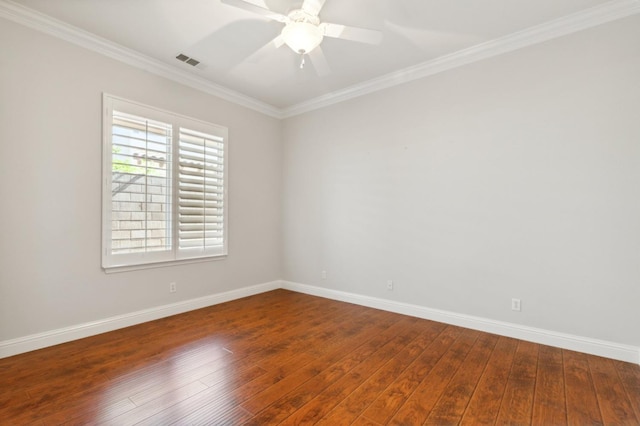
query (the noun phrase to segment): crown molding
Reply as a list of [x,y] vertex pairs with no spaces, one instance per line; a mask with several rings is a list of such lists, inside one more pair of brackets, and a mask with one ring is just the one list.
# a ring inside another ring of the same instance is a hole
[[75,44],[111,58],[239,105],[278,119],[288,118],[388,88],[436,74],[455,68],[573,33],[635,14],[640,13],[640,0],[613,0],[604,4],[465,49],[410,67],[305,101],[286,108],[279,108],[212,82],[110,41],[9,0],[0,0],[0,16],[20,24]]
[[604,4],[539,25],[496,39],[483,43],[410,67],[354,85],[343,90],[337,91],[282,109],[283,118],[288,118],[388,88],[436,74],[468,64],[543,42],[629,16],[640,12],[640,0],[614,0]]
[[136,51],[125,47],[103,38],[21,5],[9,0],[0,0],[0,16],[7,19],[44,33],[61,39],[132,66],[138,68],[239,105],[276,118],[282,118],[282,111],[278,108],[220,85],[215,84],[201,77],[172,66]]

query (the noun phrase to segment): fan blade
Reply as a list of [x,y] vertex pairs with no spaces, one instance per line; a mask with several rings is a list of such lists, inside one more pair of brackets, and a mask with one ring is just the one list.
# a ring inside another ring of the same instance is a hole
[[362,28],[346,26],[338,24],[326,23],[322,23],[320,26],[325,36],[330,37],[343,39],[370,44],[379,44],[382,39],[382,33],[379,31]]
[[302,10],[307,13],[314,16],[318,16],[326,0],[304,0],[302,7]]
[[331,69],[327,61],[322,49],[319,45],[317,48],[311,51],[308,55],[318,76],[322,77],[331,73]]
[[281,46],[285,44],[284,37],[281,36],[283,35],[278,35],[272,42],[276,48],[280,48]]
[[279,36],[264,45],[259,49],[251,54],[250,56],[245,59],[245,62],[252,63],[256,64],[261,62],[268,56],[272,55],[275,51],[272,49],[281,47],[284,43],[281,36]]
[[219,0],[223,3],[235,7],[246,10],[279,22],[287,23],[290,19],[286,16],[270,10],[242,0]]

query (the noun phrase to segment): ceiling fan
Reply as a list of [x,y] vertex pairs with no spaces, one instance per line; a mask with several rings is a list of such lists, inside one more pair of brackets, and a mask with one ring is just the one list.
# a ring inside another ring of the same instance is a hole
[[249,11],[284,24],[282,31],[273,41],[274,45],[279,48],[284,44],[290,47],[293,51],[301,56],[300,69],[305,66],[305,55],[313,55],[311,59],[322,74],[322,70],[329,70],[320,46],[324,37],[329,37],[354,41],[371,44],[378,44],[382,39],[382,35],[379,31],[324,22],[320,21],[319,14],[326,0],[304,0],[301,9],[292,10],[286,15],[278,13],[244,0],[221,0],[222,3]]

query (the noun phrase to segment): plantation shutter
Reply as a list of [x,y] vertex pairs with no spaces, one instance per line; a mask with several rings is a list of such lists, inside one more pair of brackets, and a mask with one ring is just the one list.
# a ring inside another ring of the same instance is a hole
[[111,130],[111,255],[144,255],[144,253],[171,251],[171,156],[172,125],[113,110]]
[[105,94],[103,94],[103,107],[102,266],[106,272],[114,272],[218,258],[226,257],[228,244],[227,225],[227,168],[228,128]]
[[225,191],[224,172],[225,146],[223,137],[184,128],[180,128],[179,133],[178,212],[178,244],[179,256],[187,255],[192,257],[198,253],[205,255],[226,253],[224,215]]

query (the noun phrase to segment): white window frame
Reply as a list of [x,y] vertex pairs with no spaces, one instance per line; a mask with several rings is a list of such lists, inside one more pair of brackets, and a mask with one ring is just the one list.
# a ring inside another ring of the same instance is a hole
[[[102,176],[102,266],[106,273],[190,263],[226,258],[228,250],[228,131],[226,127],[195,119],[185,116],[107,94],[103,92],[103,104],[102,143],[103,147]],[[112,254],[111,246],[112,240],[112,127],[114,110],[124,113],[138,116],[172,125],[171,155],[172,159],[171,182],[171,210],[170,214],[171,228],[171,247],[168,251],[121,254]],[[222,245],[210,249],[179,251],[178,232],[178,205],[179,177],[178,145],[181,128],[199,132],[222,138],[224,146],[223,159],[223,217],[222,230],[223,240]]]

